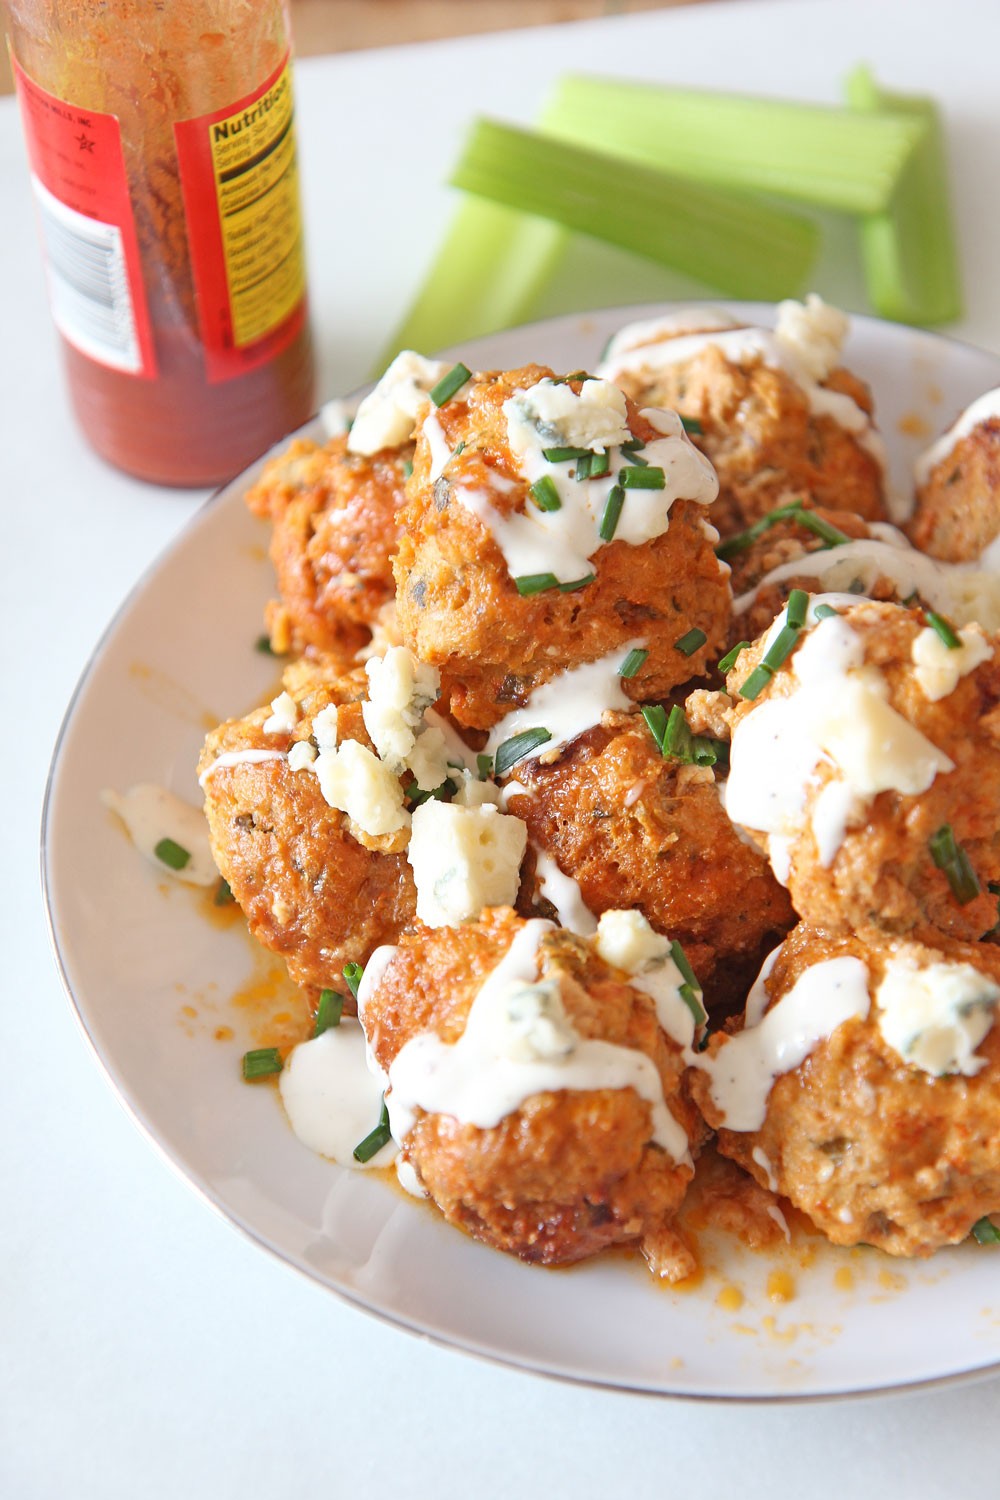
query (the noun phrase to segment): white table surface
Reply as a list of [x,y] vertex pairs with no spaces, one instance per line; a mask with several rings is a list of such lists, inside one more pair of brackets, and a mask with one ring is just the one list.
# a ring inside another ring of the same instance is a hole
[[[444,1351],[366,1317],[260,1252],[204,1207],[132,1127],[89,1055],[53,968],[37,884],[38,822],[47,764],[66,701],[99,633],[142,568],[190,517],[203,495],[151,489],[107,470],[73,428],[48,318],[15,105],[0,101],[0,243],[3,514],[0,571],[4,612],[4,899],[0,906],[7,970],[0,1120],[0,1494],[13,1500],[348,1495],[364,1484],[422,1497],[508,1494],[766,1496],[950,1496],[994,1474],[998,1382],[884,1399],[789,1408],[722,1407],[648,1399],[558,1384]],[[530,120],[554,74],[573,68],[833,101],[845,70],[864,58],[891,87],[935,92],[946,112],[968,299],[961,335],[1000,352],[1000,214],[994,188],[1000,177],[1000,11],[974,0],[932,5],[921,0],[791,0],[713,5],[517,34],[302,62],[298,74],[301,152],[323,396],[363,381],[412,293],[451,208],[444,181],[465,124],[477,111]],[[851,234],[842,226],[831,232],[816,286],[851,308],[865,307]],[[635,274],[618,261],[607,266],[608,303],[683,291],[662,272]],[[555,288],[541,311],[566,310],[579,282]]]

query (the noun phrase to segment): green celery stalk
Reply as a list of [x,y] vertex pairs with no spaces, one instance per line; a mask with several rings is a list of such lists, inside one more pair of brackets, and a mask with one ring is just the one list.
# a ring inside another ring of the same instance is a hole
[[442,244],[409,311],[376,368],[379,374],[400,349],[410,348],[427,353],[527,321],[564,248],[568,233],[552,221],[521,214],[501,205],[470,197],[460,204]]
[[738,298],[772,300],[800,291],[813,264],[819,243],[816,226],[800,217],[745,195],[698,186],[647,166],[574,145],[540,133],[481,119],[476,123],[450,181],[455,187],[529,214],[542,216],[683,271],[713,288]]
[[861,247],[869,296],[875,309],[886,318],[918,325],[942,324],[960,317],[963,309],[960,270],[948,190],[946,157],[940,118],[934,102],[929,97],[891,93],[879,87],[867,66],[853,70],[844,84],[850,107],[872,116],[884,111],[907,113],[924,124],[924,135],[904,169],[887,209],[863,218],[860,225]]
[[853,213],[871,213],[885,208],[900,174],[925,130],[924,121],[910,110],[861,114],[851,109],[666,87],[626,81],[570,75],[560,80],[544,114],[545,128],[560,137],[636,160],[703,184],[769,193],[809,205]]

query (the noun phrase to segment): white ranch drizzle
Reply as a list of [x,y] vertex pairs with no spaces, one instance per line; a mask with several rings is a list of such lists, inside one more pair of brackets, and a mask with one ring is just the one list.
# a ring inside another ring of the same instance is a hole
[[978,426],[988,421],[1000,419],[1000,386],[980,396],[967,407],[948,431],[918,457],[914,465],[914,477],[918,486],[926,485],[934,468],[946,459],[958,443]]
[[627,324],[610,339],[602,355],[602,364],[608,364],[619,354],[680,335],[730,329],[740,326],[734,318],[720,309],[697,306],[688,306],[660,316]]
[[508,715],[490,731],[487,749],[491,755],[505,741],[526,729],[544,727],[552,736],[533,754],[544,756],[600,723],[605,712],[627,710],[632,704],[623,688],[619,668],[631,650],[643,647],[643,640],[635,639],[623,644],[602,658],[565,670],[537,688],[529,696],[525,704]]
[[393,1137],[402,1143],[413,1128],[418,1110],[447,1115],[482,1129],[493,1127],[532,1096],[542,1092],[633,1088],[652,1107],[652,1139],[676,1161],[689,1161],[685,1132],[666,1107],[660,1076],[650,1058],[636,1049],[579,1037],[563,1010],[557,983],[538,981],[538,946],[543,936],[554,929],[550,922],[533,919],[517,932],[510,948],[475,996],[461,1039],[451,1046],[429,1031],[408,1040],[390,1067],[387,1100]]
[[[623,395],[608,383],[588,380],[578,396],[567,386],[547,378],[505,402],[510,446],[528,486],[542,480],[554,487],[560,503],[558,509],[542,510],[529,496],[523,510],[503,515],[493,504],[489,489],[456,483],[453,496],[490,532],[503,554],[511,577],[550,574],[560,582],[572,582],[591,572],[590,559],[607,543],[600,535],[606,504],[622,468],[633,466],[631,454],[620,445],[629,439]],[[641,414],[661,433],[641,450],[646,466],[664,470],[664,488],[628,488],[612,540],[638,547],[667,531],[672,503],[681,499],[708,505],[718,494],[718,482],[710,464],[689,441],[677,414],[650,407]],[[544,452],[569,445],[608,455],[609,471],[605,476],[578,481],[575,461],[549,462]],[[432,442],[434,417],[424,425]],[[435,468],[443,455],[436,453]]]
[[777,1001],[757,1023],[728,1038],[714,1057],[694,1056],[691,1064],[709,1075],[711,1096],[727,1129],[742,1132],[758,1131],[764,1123],[768,1097],[776,1078],[798,1067],[815,1047],[849,1019],[867,1017],[870,1006],[867,965],[853,956],[843,956],[814,964],[803,972],[790,990]]
[[338,1025],[293,1048],[279,1077],[279,1089],[284,1107],[295,1135],[310,1149],[350,1169],[387,1166],[395,1159],[398,1148],[394,1140],[386,1144],[366,1163],[354,1159],[354,1148],[374,1129],[378,1121],[386,1080],[380,1069],[371,1070],[363,1028],[355,1019],[344,1016]]
[[[851,822],[862,815],[870,800],[884,789],[914,796],[926,790],[939,772],[951,772],[955,764],[888,703],[886,682],[880,670],[864,664],[864,641],[842,616],[822,618],[796,651],[788,668],[798,684],[788,697],[770,697],[741,718],[733,735],[725,807],[731,819],[755,831],[783,839],[800,834],[805,826],[807,801],[820,765],[831,766],[842,787],[815,800],[811,815],[812,828],[823,865],[831,864]],[[780,845],[770,853],[779,855],[778,877],[787,878]],[[765,641],[784,625],[787,611],[782,611]],[[819,595],[810,602],[810,617],[824,600]]]
[[256,764],[287,759],[287,753],[283,751],[262,749],[246,749],[244,750],[224,752],[218,756],[204,769],[199,777],[199,783],[203,788],[209,779],[219,770],[241,764]]
[[586,905],[578,883],[573,877],[564,873],[551,855],[539,846],[533,846],[535,853],[535,871],[540,893],[554,908],[561,926],[583,936],[589,936],[597,931],[597,920]]
[[957,626],[977,621],[990,631],[1000,629],[1000,577],[988,568],[941,562],[914,549],[898,529],[882,523],[872,523],[873,537],[815,551],[774,567],[755,587],[734,599],[734,613],[746,612],[765,587],[793,578],[816,577],[825,591],[845,590],[857,579],[868,594],[879,576],[889,579],[901,600],[916,592],[928,605],[947,616]]
[[[142,782],[122,794],[110,789],[101,790],[100,799],[123,823],[137,851],[160,872],[182,883],[208,887],[218,883],[219,874],[212,855],[207,822],[201,809],[192,806],[161,786]],[[174,869],[155,854],[156,847],[164,839],[172,840],[190,856],[182,869]]]

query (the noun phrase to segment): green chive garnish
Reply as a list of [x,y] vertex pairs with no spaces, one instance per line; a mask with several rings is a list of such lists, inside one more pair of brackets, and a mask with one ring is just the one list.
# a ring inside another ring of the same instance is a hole
[[343,994],[331,989],[323,989],[320,995],[315,1020],[313,1036],[318,1037],[327,1030],[339,1026],[342,1014],[344,999]]
[[739,689],[740,696],[746,700],[754,700],[769,683],[773,674],[762,664],[755,667]]
[[641,453],[637,451],[629,451],[629,466],[637,466],[644,469],[649,467],[649,461],[643,457]]
[[222,907],[236,902],[228,882],[224,877],[220,877],[213,899],[213,905],[217,907]]
[[610,460],[607,451],[599,451],[591,453],[588,469],[588,477],[592,479],[602,477],[608,473],[610,468]]
[[432,789],[420,789],[415,782],[406,788],[405,794],[408,805],[412,808],[419,806],[429,800],[436,800],[443,801],[457,792],[458,788],[454,780],[446,778],[440,785]]
[[413,464],[411,460],[408,459],[403,461],[402,467],[403,473],[406,478],[411,477],[413,472]]
[[982,1217],[972,1227],[971,1233],[979,1244],[1000,1244],[1000,1230],[993,1223],[989,1217]]
[[498,777],[504,775],[515,764],[551,739],[551,732],[544,728],[539,727],[522,731],[502,743],[498,748],[495,755],[495,773]]
[[689,435],[703,435],[703,427],[701,421],[697,418],[685,416],[681,414],[680,418],[685,432]]
[[675,642],[673,647],[686,657],[690,657],[707,642],[707,634],[699,628],[693,628]]
[[487,780],[493,775],[493,757],[485,753],[479,753],[476,758],[478,775],[480,780]]
[[665,485],[665,475],[662,467],[646,465],[638,467],[624,467],[619,472],[618,479],[623,488],[644,489],[663,489]]
[[642,706],[641,711],[643,718],[659,749],[663,754],[664,743],[667,726],[667,715],[665,709],[660,705],[647,705]]
[[547,462],[554,464],[573,461],[591,457],[592,450],[585,448],[568,446],[542,449],[543,455]]
[[355,1147],[353,1153],[354,1159],[361,1163],[365,1163],[372,1159],[388,1142],[391,1138],[388,1110],[383,1096],[380,1116],[378,1125]]
[[530,485],[530,492],[540,510],[544,512],[552,512],[561,509],[562,504],[557,487],[551,476],[544,475]]
[[648,649],[634,648],[629,652],[619,668],[618,675],[624,679],[630,679],[636,676],[649,655]]
[[581,482],[590,478],[591,463],[596,455],[588,451],[586,455],[582,456],[577,462],[575,470],[575,478],[577,482]]
[[717,662],[717,669],[721,674],[725,675],[731,670],[742,651],[748,648],[751,643],[747,640],[743,640],[736,645]]
[[707,1014],[700,1000],[701,988],[680,942],[674,939],[671,944],[671,956],[682,976],[683,981],[679,993],[691,1012],[697,1025],[703,1024],[707,1019]]
[[514,578],[515,587],[521,596],[527,597],[559,586],[559,582],[553,573],[542,573],[533,575],[521,575]]
[[613,539],[619,521],[625,498],[624,488],[616,484],[609,493],[605,506],[599,530],[599,535],[602,541],[609,542]]
[[342,972],[343,976],[355,1000],[357,1000],[359,988],[364,971],[363,966],[354,962],[344,965]]
[[173,870],[178,871],[183,869],[190,863],[191,855],[189,851],[169,837],[165,837],[155,845],[154,854],[159,861]]
[[924,615],[927,625],[934,630],[948,649],[959,649],[962,644],[961,639],[949,621],[941,615],[931,610],[925,610]]
[[726,539],[715,550],[720,560],[726,560],[746,550],[770,529],[784,520],[792,520],[823,540],[827,548],[845,544],[850,540],[845,534],[814,512],[804,508],[802,501],[796,501],[776,508],[745,530]]
[[441,378],[429,392],[430,398],[434,405],[439,408],[448,402],[456,393],[471,377],[471,372],[463,363],[458,362]]
[[283,1065],[279,1050],[274,1047],[249,1051],[242,1057],[242,1075],[245,1082],[279,1073]]
[[814,614],[817,621],[830,618],[838,618],[839,612],[830,605],[824,603],[815,607]]
[[969,904],[980,892],[980,884],[967,854],[955,838],[951,825],[945,824],[929,839],[929,848],[934,865],[945,873],[953,894],[960,905]]
[[715,740],[706,736],[696,736],[692,734],[682,708],[676,705],[670,710],[660,742],[660,749],[664,757],[673,759],[682,764],[690,764],[702,766],[713,766],[721,761],[725,763],[728,759],[728,745],[724,742]]
[[809,595],[802,589],[792,589],[789,594],[786,605],[786,619],[788,627],[800,630],[805,624],[809,600]]
[[275,656],[278,654],[273,649],[270,638],[266,633],[256,638],[254,645],[254,649],[261,654]]
[[578,579],[565,582],[558,583],[559,591],[563,593],[569,593],[577,591],[585,587],[595,580],[596,574],[590,573]]

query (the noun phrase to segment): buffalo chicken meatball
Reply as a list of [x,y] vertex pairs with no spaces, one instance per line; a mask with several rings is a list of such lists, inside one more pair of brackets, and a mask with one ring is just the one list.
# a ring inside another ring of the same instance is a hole
[[842,315],[811,297],[806,305],[783,303],[776,331],[743,326],[733,320],[693,313],[689,320],[629,326],[614,338],[598,370],[639,405],[675,408],[693,427],[695,442],[710,459],[719,477],[720,493],[710,517],[724,538],[745,528],[781,504],[800,499],[872,519],[885,515],[882,445],[873,427],[871,395],[865,383],[837,364],[847,322]]
[[286,690],[272,705],[222,725],[208,736],[199,765],[214,857],[258,942],[283,956],[292,979],[313,992],[339,983],[344,962],[365,960],[374,947],[393,940],[415,916],[416,893],[405,851],[409,819],[397,781],[377,788],[385,803],[380,821],[359,808],[365,824],[329,803],[315,768],[320,764],[315,746],[351,745],[360,797],[367,777],[380,782],[361,710],[367,682],[361,670],[338,680],[297,665],[286,676]]
[[[1000,674],[995,640],[974,624],[957,631],[923,611],[830,595],[820,599],[794,595],[767,635],[740,654],[727,679],[732,740],[725,805],[731,818],[765,843],[774,870],[788,886],[796,911],[814,924],[840,929],[875,923],[900,934],[928,926],[969,942],[982,938],[996,924],[996,905],[988,885],[1000,879],[1000,846],[996,810],[1000,796]],[[800,626],[788,620],[794,604],[801,605]]]
[[672,1279],[690,1272],[694,1263],[671,1223],[693,1172],[690,1152],[702,1129],[697,1113],[681,1094],[682,1050],[657,1023],[657,1001],[599,955],[594,945],[545,921],[521,921],[511,910],[495,909],[461,928],[413,929],[388,956],[377,956],[359,994],[359,1010],[373,1058],[388,1075],[387,1101],[392,1129],[405,1159],[447,1219],[480,1240],[532,1262],[558,1264],[580,1260],[610,1245],[638,1241],[656,1274]]
[[977,399],[959,418],[952,428],[920,458],[916,466],[916,507],[906,530],[916,546],[934,557],[959,564],[979,558],[1000,534],[1000,388]]
[[921,1256],[962,1240],[981,1217],[1000,1211],[1000,1029],[994,1024],[1000,992],[1000,952],[988,945],[894,937],[874,929],[832,935],[803,924],[781,945],[751,997],[743,1031],[713,1036],[709,1051],[690,1071],[691,1088],[710,1124],[718,1130],[718,1147],[762,1184],[785,1196],[835,1244],[870,1244],[895,1255]]
[[468,727],[488,729],[554,678],[570,669],[639,647],[647,652],[641,670],[623,685],[626,698],[643,701],[661,696],[700,672],[724,643],[730,612],[728,570],[717,561],[705,510],[717,487],[711,468],[690,443],[672,412],[636,411],[613,386],[580,377],[559,380],[541,366],[472,377],[438,409],[427,406],[419,426],[413,472],[399,517],[400,539],[395,565],[398,615],[403,639],[418,658],[439,668],[454,718]]
[[[559,758],[551,762],[536,758],[518,764],[504,797],[508,810],[523,819],[536,852],[535,897],[559,905],[560,875],[570,877],[593,919],[610,909],[635,908],[656,929],[680,941],[712,1004],[716,989],[711,977],[759,960],[761,952],[791,927],[794,917],[788,895],[776,881],[762,853],[735,830],[722,805],[713,768],[693,763],[690,733],[676,753],[684,759],[665,757],[641,715],[615,715],[571,743]],[[555,861],[555,886],[548,861]]]

